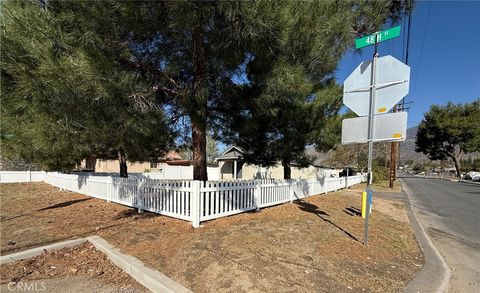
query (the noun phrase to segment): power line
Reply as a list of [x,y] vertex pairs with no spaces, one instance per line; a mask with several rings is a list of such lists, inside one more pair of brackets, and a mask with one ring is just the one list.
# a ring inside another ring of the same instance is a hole
[[[406,48],[406,35],[405,31],[406,25],[406,15],[403,20],[403,27],[404,29],[402,31],[402,60],[405,60]],[[408,17],[410,18],[410,14]]]
[[416,72],[415,77],[414,87],[412,92],[412,96],[415,96],[416,87],[417,87],[418,74],[421,67],[422,61],[423,51],[428,28],[429,21],[430,15],[431,6],[431,2],[428,2],[428,9],[427,13],[425,29],[424,32],[421,45],[419,59],[419,63],[415,72]]
[[405,62],[408,66],[408,60],[409,54],[408,56],[409,50],[410,39],[411,33],[411,13],[412,15],[411,8],[411,0],[409,2],[409,10],[410,10],[408,18],[408,27],[407,42],[406,47]]
[[[410,44],[411,30],[411,23],[412,13],[411,4],[412,6],[411,0],[409,0],[409,4],[408,23],[408,29],[407,38],[405,42],[405,28],[403,31],[403,55],[405,62],[406,65],[408,65],[408,60]],[[405,105],[405,97],[403,97],[401,102],[402,106],[402,111]],[[405,26],[406,18],[404,18],[404,28]]]

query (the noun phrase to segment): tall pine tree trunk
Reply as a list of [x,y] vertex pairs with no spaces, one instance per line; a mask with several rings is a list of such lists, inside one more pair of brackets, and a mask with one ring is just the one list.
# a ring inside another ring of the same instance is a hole
[[456,170],[457,176],[457,177],[461,177],[461,169],[460,156],[456,156],[454,155],[453,154],[452,159],[454,162]]
[[120,177],[121,177],[128,178],[127,165],[125,154],[122,148],[121,147],[118,151],[118,155],[120,171]]
[[205,52],[204,45],[202,41],[203,37],[203,32],[200,26],[193,29],[193,45],[194,53],[193,57],[194,67],[194,107],[192,107],[190,115],[192,126],[193,163],[193,180],[208,181],[207,168],[206,143],[206,134],[207,102],[207,97],[205,71]]
[[282,163],[284,171],[284,179],[291,179],[291,173],[290,160],[285,159],[281,161],[283,162]]

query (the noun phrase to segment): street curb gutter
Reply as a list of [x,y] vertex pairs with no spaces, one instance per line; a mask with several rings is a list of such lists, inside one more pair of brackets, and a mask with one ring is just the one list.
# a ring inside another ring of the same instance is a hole
[[26,259],[42,254],[42,253],[71,247],[79,245],[85,242],[86,240],[84,237],[79,239],[71,240],[52,244],[23,251],[7,255],[0,256],[0,265],[1,265],[16,261]]
[[425,257],[425,264],[421,271],[409,282],[405,288],[400,291],[405,292],[447,292],[449,288],[451,276],[451,271],[431,239],[426,232],[414,210],[411,191],[405,183],[401,179],[402,188],[405,192],[407,196],[409,204],[406,207],[408,211],[410,223],[415,232],[416,237],[419,244]]
[[88,236],[90,237],[66,241],[15,253],[8,255],[0,256],[0,265],[16,261],[30,258],[41,254],[45,252],[76,246],[88,241],[97,249],[102,252],[116,265],[142,285],[153,292],[169,293],[180,292],[191,292],[191,291],[159,272],[149,268],[141,261],[134,257],[122,253],[102,238],[98,236]]

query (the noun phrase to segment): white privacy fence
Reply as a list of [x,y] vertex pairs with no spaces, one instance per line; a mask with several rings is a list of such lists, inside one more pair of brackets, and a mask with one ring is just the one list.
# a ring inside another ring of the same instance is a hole
[[[366,181],[363,175],[338,178],[323,178],[304,180],[251,180],[217,181],[171,180],[160,180],[144,178],[123,178],[107,176],[96,176],[72,174],[37,172],[30,181],[44,181],[54,186],[90,196],[136,208],[184,220],[191,221],[194,227],[198,227],[200,222],[279,204],[314,195],[334,191]],[[0,182],[12,182],[14,178],[25,179],[26,175],[17,174],[15,178],[11,174],[4,176],[4,172],[0,172]]]
[[46,172],[42,171],[0,171],[0,183],[11,183],[32,182],[38,182],[42,181]]
[[[159,170],[154,172],[144,173],[145,176],[154,179],[179,180],[177,179],[184,180],[193,180],[193,166],[179,166],[173,165],[175,166],[164,164]],[[207,172],[209,180],[219,180],[220,171],[218,167],[207,167]]]

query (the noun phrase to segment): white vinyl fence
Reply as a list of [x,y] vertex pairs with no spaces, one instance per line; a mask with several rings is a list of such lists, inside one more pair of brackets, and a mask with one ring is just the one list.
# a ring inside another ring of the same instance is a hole
[[38,182],[42,181],[46,172],[42,171],[0,171],[0,183],[11,183],[32,182]]
[[[148,173],[144,173],[144,175],[152,179],[180,180],[193,180],[193,166],[172,166],[164,164],[160,170],[158,171]],[[219,167],[207,167],[207,172],[209,180],[219,180]]]
[[[363,175],[338,178],[325,178],[305,180],[247,180],[225,181],[165,180],[160,180],[144,178],[123,178],[107,176],[96,176],[47,172],[35,175],[35,181],[44,181],[54,186],[90,196],[136,208],[192,222],[194,227],[198,227],[200,222],[279,204],[310,196],[340,189],[366,181]],[[4,176],[5,172],[1,172],[0,182],[12,182],[13,175]],[[22,175],[18,174],[16,178],[23,179]],[[41,176],[41,180],[36,180]]]

